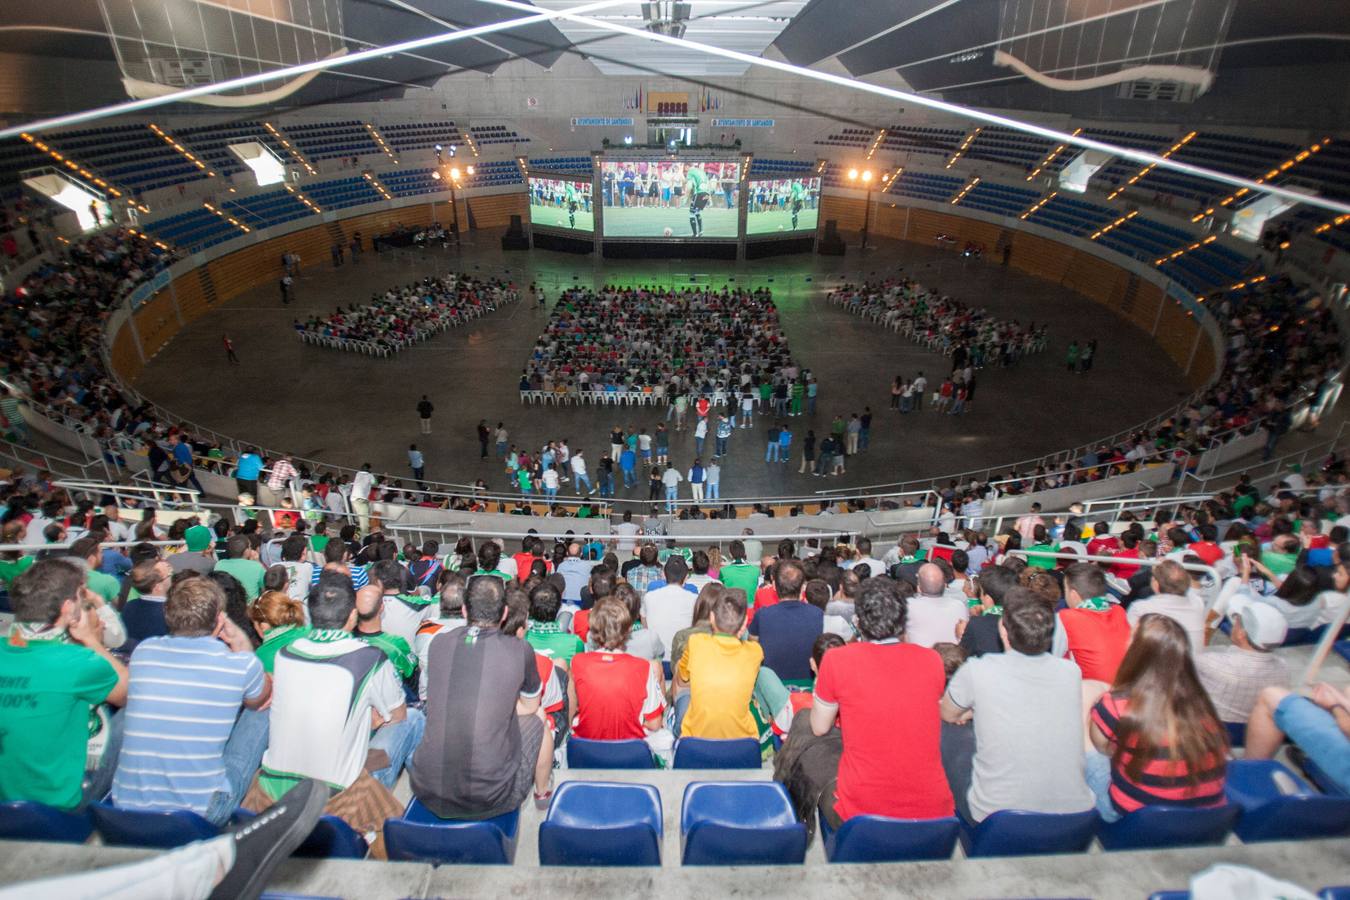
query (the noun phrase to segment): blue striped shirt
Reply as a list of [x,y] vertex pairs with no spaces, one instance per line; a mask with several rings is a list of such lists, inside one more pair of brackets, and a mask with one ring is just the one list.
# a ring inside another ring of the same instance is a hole
[[244,700],[258,697],[264,688],[264,669],[254,653],[235,653],[215,637],[152,637],[140,643],[131,657],[129,691],[125,714],[124,740],[113,784],[113,803],[120,808],[185,808],[204,814],[216,792],[230,790],[222,754]]
[[[366,567],[355,564],[349,564],[350,575],[354,589],[358,590],[369,583],[369,575]],[[315,566],[311,575],[311,587],[316,587],[319,583],[320,576],[324,569],[322,566]]]

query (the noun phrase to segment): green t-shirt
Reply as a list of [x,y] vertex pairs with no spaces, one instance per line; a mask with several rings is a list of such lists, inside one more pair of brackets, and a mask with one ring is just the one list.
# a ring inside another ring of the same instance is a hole
[[1029,566],[1052,570],[1056,567],[1058,560],[1053,557],[1040,554],[1057,552],[1059,546],[1055,544],[1041,544],[1024,548]]
[[312,550],[317,553],[323,553],[327,545],[332,537],[328,535],[316,535],[310,537],[310,545]]
[[115,604],[121,592],[121,583],[116,577],[94,570],[89,570],[87,577],[87,585],[92,591],[103,599],[105,603]]
[[12,584],[13,580],[31,567],[36,560],[34,556],[22,556],[15,560],[0,560],[0,581],[7,585]]
[[760,574],[759,566],[746,562],[723,565],[719,573],[719,579],[726,588],[739,588],[745,591],[747,603],[752,605],[758,585]]
[[409,678],[416,670],[418,661],[409,644],[405,639],[397,635],[382,632],[377,634],[368,634],[354,633],[354,636],[382,650],[390,660],[398,674],[403,678]]
[[806,196],[806,190],[800,181],[793,181],[790,187],[790,198],[794,201],[804,201]]
[[25,646],[12,646],[7,639],[0,646],[0,801],[29,800],[68,810],[81,802],[92,709],[117,685],[118,674],[107,660],[83,646],[48,640],[32,641]]
[[259,561],[243,558],[217,560],[214,571],[224,572],[231,575],[239,581],[245,590],[247,598],[251,601],[259,597],[263,589],[266,569]]
[[570,663],[571,658],[585,649],[581,639],[575,635],[565,631],[556,623],[545,623],[531,622],[526,632],[525,639],[534,650],[555,660]]
[[706,182],[706,175],[700,168],[690,168],[686,173],[686,179],[689,184],[691,194],[706,193],[708,190]]
[[267,632],[262,644],[258,647],[255,653],[267,673],[271,674],[274,670],[276,655],[283,649],[296,641],[309,635],[312,629],[305,626],[288,625],[275,628]]

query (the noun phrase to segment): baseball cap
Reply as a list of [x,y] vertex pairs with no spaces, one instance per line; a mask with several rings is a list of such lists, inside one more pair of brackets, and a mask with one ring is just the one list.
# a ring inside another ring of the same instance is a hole
[[188,552],[201,552],[213,544],[214,536],[210,529],[202,525],[195,525],[185,530],[184,538]]
[[1229,614],[1230,620],[1240,620],[1243,628],[1252,644],[1261,650],[1269,650],[1279,646],[1284,642],[1288,629],[1287,621],[1282,613],[1271,605],[1251,598],[1238,595],[1230,601]]

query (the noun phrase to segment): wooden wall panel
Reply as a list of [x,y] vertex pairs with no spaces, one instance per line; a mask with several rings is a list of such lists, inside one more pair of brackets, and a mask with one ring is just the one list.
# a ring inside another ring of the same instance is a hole
[[980,220],[970,219],[963,219],[957,216],[949,216],[945,218],[964,221],[963,236],[963,241],[971,241],[983,245],[985,258],[991,261],[999,261],[999,257],[996,249],[1003,230],[1001,226]]
[[[475,225],[479,228],[495,228],[509,226],[511,215],[518,215],[524,218],[527,212],[526,195],[522,193],[499,194],[469,198],[466,203],[472,210]],[[467,230],[467,218],[461,209],[461,230]]]
[[1140,282],[1137,287],[1132,308],[1125,313],[1135,324],[1146,332],[1152,333],[1158,317],[1158,310],[1160,303],[1164,301],[1164,291],[1159,287],[1150,283]]
[[114,337],[111,349],[111,361],[114,371],[121,373],[122,377],[128,380],[134,380],[140,373],[143,367],[136,346],[129,320],[120,329]]
[[166,290],[151,298],[133,316],[143,349],[147,359],[152,357],[181,329],[171,293]]
[[1190,357],[1197,333],[1201,328],[1179,303],[1170,299],[1164,303],[1158,329],[1154,339],[1168,354],[1179,367],[1184,370]]
[[1033,276],[1055,283],[1062,283],[1074,253],[1064,245],[1054,241],[1024,232],[1014,231],[1012,240],[1011,266]]
[[864,201],[860,198],[850,198],[831,195],[827,195],[822,198],[819,217],[822,222],[832,219],[836,220],[839,231],[860,231],[864,220]]
[[1199,342],[1190,371],[1187,373],[1187,377],[1192,386],[1197,388],[1205,384],[1215,372],[1217,365],[1213,343],[1206,337]]
[[973,220],[920,208],[912,208],[910,214],[909,240],[928,246],[934,246],[938,234],[945,234],[959,242],[966,240],[965,236]]
[[1113,264],[1084,252],[1069,251],[1072,255],[1062,282],[1066,286],[1102,304],[1118,308],[1124,296],[1129,277],[1127,272]]
[[871,227],[874,234],[903,240],[907,230],[910,211],[908,207],[893,205],[888,203],[877,205],[873,210]]
[[172,285],[172,290],[176,297],[180,314],[186,324],[193,321],[208,312],[211,307],[206,296],[201,287],[201,281],[198,271],[194,270],[175,280]]

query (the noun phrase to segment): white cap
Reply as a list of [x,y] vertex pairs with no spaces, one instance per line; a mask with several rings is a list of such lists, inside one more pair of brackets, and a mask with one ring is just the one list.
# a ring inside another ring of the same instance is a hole
[[1251,598],[1236,596],[1230,601],[1229,612],[1230,620],[1240,620],[1250,642],[1258,649],[1270,650],[1283,644],[1288,630],[1288,624],[1283,614],[1270,604]]

